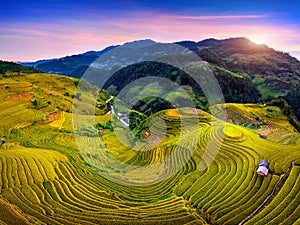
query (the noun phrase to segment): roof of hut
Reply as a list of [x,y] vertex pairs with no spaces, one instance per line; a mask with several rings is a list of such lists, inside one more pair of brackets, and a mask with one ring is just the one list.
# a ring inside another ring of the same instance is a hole
[[269,163],[265,160],[260,160],[258,163],[259,166],[266,166],[264,167],[269,168]]

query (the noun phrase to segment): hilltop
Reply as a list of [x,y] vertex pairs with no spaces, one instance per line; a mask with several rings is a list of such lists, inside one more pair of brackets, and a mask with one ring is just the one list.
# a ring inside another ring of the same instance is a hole
[[209,39],[196,43],[199,49],[197,52],[203,59],[217,65],[222,66],[231,71],[238,73],[246,73],[250,75],[254,82],[258,84],[258,88],[265,97],[267,91],[273,92],[273,96],[284,95],[293,87],[297,84],[299,84],[300,76],[300,62],[295,58],[286,53],[280,52],[268,47],[269,46],[255,44],[245,38],[234,38],[230,39],[221,40]]

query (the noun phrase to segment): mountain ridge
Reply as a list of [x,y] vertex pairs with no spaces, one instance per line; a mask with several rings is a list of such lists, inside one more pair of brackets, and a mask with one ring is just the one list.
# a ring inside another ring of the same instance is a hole
[[[205,39],[197,42],[188,40],[175,42],[174,44],[182,46],[192,51],[211,66],[213,72],[217,72],[214,68],[221,68],[221,70],[235,73],[244,77],[249,77],[260,93],[262,97],[257,101],[267,101],[273,98],[284,97],[300,85],[300,61],[287,53],[275,50],[264,44],[255,44],[246,38],[240,37],[219,40],[214,38]],[[40,61],[28,65],[36,65],[36,68],[44,72],[51,73],[56,73],[78,78],[82,76],[88,68],[93,68],[98,75],[97,70],[101,69],[110,70],[112,74],[115,69],[135,63],[134,59],[138,58],[143,61],[149,60],[157,55],[163,45],[168,43],[158,43],[150,39],[146,39],[126,43],[122,45],[110,46],[100,51],[89,51],[82,54],[74,55],[39,63],[35,64]],[[120,54],[125,54],[127,58],[121,57],[117,58]],[[293,107],[294,112],[299,112],[298,108]],[[99,56],[103,56],[99,62]],[[288,100],[294,98],[289,96]],[[120,50],[114,52],[113,49]],[[134,51],[139,48],[139,51]]]
[[[21,61],[21,65],[28,66],[33,66],[39,69],[44,72],[49,73],[54,73],[66,75],[71,75],[73,71],[85,65],[89,65],[99,57],[109,51],[119,46],[120,45],[113,45],[107,47],[102,50],[98,51],[91,50],[84,53],[71,55],[72,56],[65,56],[60,58],[48,59],[39,60],[35,62],[30,62],[22,63]],[[80,65],[78,66],[76,68],[76,65]]]
[[[295,66],[297,75],[300,80],[300,61],[296,58],[286,53],[279,51],[273,49],[264,44],[255,44],[246,38],[236,37],[238,38],[217,39],[211,38],[202,40],[197,42],[188,40],[175,42],[172,44],[177,44],[196,52],[206,49],[210,49],[216,53],[222,58],[234,55],[236,60],[242,60],[234,54],[241,54],[248,57],[252,55],[261,54],[271,54],[271,57],[276,57],[281,60],[286,61],[279,65],[288,72],[292,69],[287,65],[283,64],[287,61],[293,64],[298,64]],[[159,43],[149,39],[139,40],[131,42],[127,42],[122,45],[115,45],[109,46],[100,51],[88,51],[84,53],[52,59],[43,60],[39,60],[35,62],[21,62],[22,65],[29,66],[33,66],[47,73],[59,73],[70,76],[73,72],[81,66],[91,63],[100,56],[117,47],[126,47],[135,48],[148,47]],[[83,61],[81,62],[76,60],[77,58]],[[266,59],[270,61],[270,58]]]

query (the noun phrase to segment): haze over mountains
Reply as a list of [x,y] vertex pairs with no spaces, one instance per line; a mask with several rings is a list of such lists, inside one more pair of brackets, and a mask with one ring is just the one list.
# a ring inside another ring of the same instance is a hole
[[[197,54],[204,60],[210,63],[237,73],[246,73],[253,78],[258,78],[254,81],[259,82],[264,81],[263,85],[267,88],[270,86],[274,87],[273,91],[284,93],[292,85],[298,84],[300,79],[300,62],[295,58],[284,52],[276,51],[268,46],[255,44],[248,39],[244,38],[234,38],[219,40],[213,38],[197,42],[191,41],[181,41],[175,43],[189,49]],[[56,59],[42,60],[30,63],[21,63],[24,65],[33,66],[42,71],[48,73],[56,73],[74,77],[81,77],[87,67],[98,58],[107,52],[119,46],[110,46],[101,51],[89,51],[83,54],[68,56]],[[138,48],[145,52],[144,55],[149,54],[149,48],[157,48],[160,44],[148,39],[149,40],[135,41],[120,46],[125,49]],[[98,67],[102,67],[100,64]]]
[[22,65],[27,66],[33,66],[47,73],[54,73],[71,76],[77,77],[75,71],[83,67],[85,67],[89,65],[99,57],[108,51],[118,46],[110,46],[100,51],[89,51],[82,54],[69,56],[64,57],[55,59],[39,60],[35,62],[27,62],[21,63]]

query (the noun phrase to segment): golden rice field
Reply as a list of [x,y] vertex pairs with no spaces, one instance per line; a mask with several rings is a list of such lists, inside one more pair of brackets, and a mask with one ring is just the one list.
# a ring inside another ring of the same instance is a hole
[[[86,128],[77,134],[77,139],[86,147],[80,151],[74,135],[72,117],[72,106],[76,88],[73,79],[57,75],[32,74],[5,78],[0,77],[0,138],[5,138],[5,142],[0,148],[0,224],[117,224],[187,224],[239,224],[244,220],[243,224],[300,224],[300,154],[299,135],[292,130],[290,125],[277,107],[267,111],[263,106],[235,104],[228,107],[229,115],[237,120],[245,118],[258,116],[269,125],[277,128],[270,131],[268,140],[260,138],[259,132],[248,127],[220,121],[214,117],[199,110],[191,109],[173,109],[156,113],[148,118],[140,129],[142,138],[125,145],[123,141],[130,135],[119,125],[112,128],[102,128],[103,135],[94,135],[92,128]],[[264,178],[256,175],[257,163],[261,159],[266,159],[270,165],[270,174]],[[113,117],[100,109],[96,109],[95,121],[104,126]],[[245,221],[271,194],[273,194],[267,203],[255,214]],[[80,96],[80,101],[90,105],[89,96]],[[125,183],[117,182],[113,179],[124,179]],[[145,184],[145,180],[156,180],[158,181]],[[117,159],[121,164],[113,164],[113,159]],[[275,116],[266,116],[271,112],[276,112]],[[36,106],[30,101],[37,100]],[[82,120],[86,117],[82,111]]]

